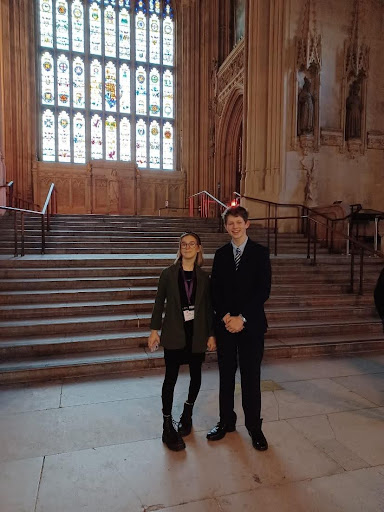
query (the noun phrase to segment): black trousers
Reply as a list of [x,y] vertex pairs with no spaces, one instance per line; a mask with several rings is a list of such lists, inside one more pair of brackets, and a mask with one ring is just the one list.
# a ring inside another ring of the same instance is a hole
[[224,327],[220,326],[217,333],[217,349],[220,379],[219,403],[220,411],[220,420],[225,423],[233,425],[236,421],[236,415],[234,410],[235,375],[239,364],[241,378],[242,404],[245,416],[245,425],[248,430],[256,429],[260,424],[261,401],[260,382],[260,367],[263,355],[264,347],[264,335],[251,336],[251,334],[243,331],[235,334],[224,332]]
[[[165,360],[166,371],[162,389],[162,399],[163,415],[171,415],[173,402],[174,390],[176,384],[181,363],[176,360]],[[192,358],[189,363],[190,381],[188,396],[187,401],[193,404],[197,398],[201,385],[202,371],[201,373],[202,364],[202,360],[197,358],[195,360]]]

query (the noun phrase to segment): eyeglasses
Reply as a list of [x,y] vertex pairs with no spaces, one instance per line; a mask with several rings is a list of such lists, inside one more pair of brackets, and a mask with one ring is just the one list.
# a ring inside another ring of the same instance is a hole
[[192,241],[188,243],[185,242],[181,242],[180,246],[184,249],[188,247],[193,248],[195,248],[198,244],[196,242]]

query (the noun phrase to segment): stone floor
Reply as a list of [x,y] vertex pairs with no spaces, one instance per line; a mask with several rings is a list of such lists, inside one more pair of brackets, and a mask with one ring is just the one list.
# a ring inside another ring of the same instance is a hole
[[[194,431],[187,439],[187,451],[176,453],[168,451],[161,441],[160,391],[163,372],[159,370],[87,380],[77,380],[0,388],[0,512],[153,512],[159,510],[170,512],[316,512],[384,512],[384,355],[366,355],[358,357],[320,358],[309,360],[279,360],[265,363],[262,369],[264,430],[271,448],[265,453],[256,452],[244,427],[241,409],[240,384],[236,385],[236,408],[239,416],[238,429],[219,442],[207,443],[205,433],[217,421],[218,373],[215,365],[207,365],[204,370],[202,389],[195,408]],[[175,415],[180,413],[188,382],[188,375],[183,371],[178,382],[175,399]]]

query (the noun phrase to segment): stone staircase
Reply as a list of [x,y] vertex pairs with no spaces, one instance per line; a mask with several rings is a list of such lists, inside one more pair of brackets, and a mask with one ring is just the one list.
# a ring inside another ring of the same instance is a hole
[[[176,219],[151,217],[62,216],[52,218],[52,228],[47,240],[47,255],[40,256],[38,225],[34,219],[28,221],[28,255],[23,258],[0,257],[0,383],[53,379],[157,367],[164,365],[161,351],[151,354],[146,348],[150,317],[160,271],[174,260],[180,233],[192,228],[202,236],[206,257],[205,269],[210,270],[215,249],[228,241],[227,234],[217,233],[217,219]],[[384,350],[384,339],[381,324],[374,311],[372,291],[383,263],[375,258],[368,259],[364,282],[365,296],[348,295],[349,258],[339,255],[330,255],[323,249],[319,250],[317,267],[312,266],[306,258],[306,241],[302,236],[285,234],[280,237],[278,258],[272,257],[273,276],[272,295],[265,308],[270,326],[266,341],[266,357],[286,357]],[[0,223],[1,251],[12,253],[10,221],[4,218]],[[252,227],[249,234],[254,239],[266,244],[266,234],[262,228]],[[216,355],[210,353],[206,360],[214,360]]]

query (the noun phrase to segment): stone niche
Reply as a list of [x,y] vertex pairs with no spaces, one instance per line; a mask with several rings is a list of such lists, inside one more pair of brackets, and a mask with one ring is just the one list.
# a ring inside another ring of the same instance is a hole
[[183,173],[175,171],[148,171],[138,170],[136,164],[116,162],[96,161],[83,165],[62,164],[43,162],[35,162],[32,169],[34,194],[35,202],[43,206],[51,183],[56,184],[58,213],[69,214],[100,214],[123,215],[159,215],[159,209],[168,206],[178,212],[185,206],[185,177]]

